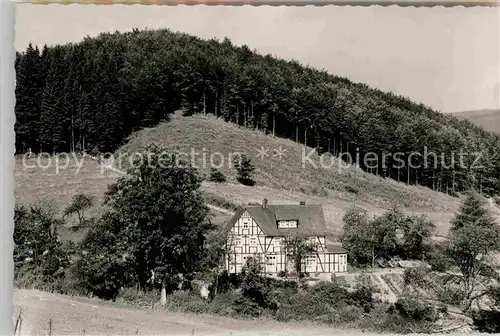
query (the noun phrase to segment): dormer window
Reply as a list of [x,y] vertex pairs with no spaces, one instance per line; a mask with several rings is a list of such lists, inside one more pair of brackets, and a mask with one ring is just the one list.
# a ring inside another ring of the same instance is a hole
[[284,229],[297,228],[298,226],[298,221],[296,220],[279,220],[277,224],[279,229]]

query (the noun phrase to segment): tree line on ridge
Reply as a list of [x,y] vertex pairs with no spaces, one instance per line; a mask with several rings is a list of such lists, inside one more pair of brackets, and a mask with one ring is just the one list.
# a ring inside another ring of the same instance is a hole
[[[488,195],[497,194],[499,187],[500,161],[495,158],[500,149],[500,137],[470,122],[440,113],[407,98],[384,92],[298,63],[256,53],[245,46],[235,46],[228,40],[204,40],[194,36],[165,30],[135,30],[123,33],[107,33],[75,43],[39,48],[31,46],[16,56],[17,83],[16,88],[16,153],[28,152],[112,151],[122,144],[133,131],[168,120],[170,114],[179,109],[185,109],[195,113],[211,114],[242,126],[291,139],[317,149],[319,153],[329,152],[334,155],[349,154],[362,169],[377,175],[450,193],[460,192],[474,188]],[[374,153],[379,158],[370,163],[363,159],[367,153]],[[382,167],[384,153],[387,159]],[[438,153],[426,157],[426,153]]]

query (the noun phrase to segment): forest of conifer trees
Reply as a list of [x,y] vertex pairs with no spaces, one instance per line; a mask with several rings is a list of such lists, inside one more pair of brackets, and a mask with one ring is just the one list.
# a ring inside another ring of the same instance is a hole
[[[390,154],[385,168],[379,163],[375,168],[362,160],[360,166],[369,172],[408,183],[422,185],[444,192],[458,192],[474,188],[488,195],[496,194],[500,188],[500,162],[496,156],[500,149],[500,137],[466,121],[442,114],[406,98],[383,92],[313,68],[303,66],[295,61],[286,61],[267,55],[260,55],[245,46],[234,46],[230,41],[204,40],[190,35],[163,30],[133,31],[124,33],[104,33],[95,38],[88,37],[79,43],[45,47],[41,50],[31,45],[16,57],[17,84],[16,89],[16,153],[43,152],[93,151],[108,152],[117,149],[133,131],[167,120],[172,112],[182,108],[195,113],[209,113],[244,127],[257,129],[315,147],[319,152],[350,153],[352,157],[363,157],[363,153],[392,154],[398,153],[405,165],[395,165]],[[458,153],[469,153],[464,162],[458,162]],[[471,166],[478,156],[471,153],[482,153],[476,167]],[[424,153],[438,153],[424,160]]]

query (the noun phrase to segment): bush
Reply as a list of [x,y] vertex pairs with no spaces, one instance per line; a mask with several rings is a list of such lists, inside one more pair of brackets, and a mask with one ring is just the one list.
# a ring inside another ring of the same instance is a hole
[[185,291],[175,291],[167,296],[166,308],[176,311],[196,313],[207,313],[209,310],[209,304],[203,299],[198,295]]
[[14,212],[14,233],[13,237],[15,245],[13,256],[15,268],[14,269],[14,281],[17,286],[53,291],[58,291],[65,275],[65,269],[70,265],[70,257],[65,245],[60,241],[57,232],[57,228],[63,223],[61,219],[55,217],[53,211],[38,206],[28,207],[17,205]]
[[239,316],[250,317],[259,317],[264,313],[265,309],[255,300],[247,296],[243,295],[239,295],[234,299],[233,303],[235,311]]
[[270,293],[273,287],[273,281],[272,279],[261,276],[260,262],[254,258],[249,258],[241,273],[241,292],[244,298],[254,303],[263,308],[268,309],[275,310],[277,309],[277,305],[276,301],[272,299]]
[[323,320],[323,322],[340,325],[348,325],[352,323],[356,322],[363,318],[364,318],[364,312],[363,308],[357,306],[345,305],[346,306],[341,306],[333,313],[329,315],[327,320]]
[[115,300],[121,288],[126,285],[127,269],[125,262],[119,258],[113,255],[106,255],[98,253],[84,253],[87,251],[82,251],[81,255],[72,268],[78,280],[78,286],[87,293],[91,293],[102,299],[111,300]]
[[472,312],[472,317],[474,325],[479,332],[493,333],[497,334],[500,333],[500,312],[497,311],[476,310]]
[[213,299],[215,295],[215,293],[220,294],[226,293],[230,291],[239,287],[241,282],[239,274],[233,274],[235,273],[229,274],[226,269],[219,274],[215,275],[215,276],[210,285],[208,289],[210,293],[210,298]]
[[253,179],[247,178],[242,178],[238,177],[237,180],[242,184],[246,186],[253,186],[255,185],[255,181]]
[[327,282],[320,281],[314,286],[309,289],[309,293],[313,299],[319,302],[325,302],[334,307],[340,305],[349,301],[350,297],[350,293],[344,288],[335,283]]
[[344,287],[348,287],[349,285],[346,280],[345,277],[341,276],[336,275],[338,274],[332,273],[330,277],[331,282],[335,283],[340,286]]
[[209,303],[209,312],[215,314],[223,316],[232,316],[236,315],[236,310],[233,304],[240,295],[240,294],[233,290],[216,295]]
[[448,304],[453,305],[457,305],[457,306],[461,304],[464,297],[465,297],[465,293],[463,289],[462,289],[457,286],[448,286],[443,289],[438,291],[437,294],[437,299],[442,302]]
[[276,297],[279,303],[279,307],[276,313],[276,319],[280,321],[301,320],[321,321],[325,323],[342,324],[350,323],[364,317],[365,312],[371,310],[372,304],[371,289],[363,287],[352,293],[349,292],[335,283],[327,282],[320,282],[315,285],[307,289],[293,292],[292,287],[287,290],[280,290],[280,293]]
[[431,305],[423,302],[413,297],[401,297],[395,304],[395,308],[398,313],[402,318],[415,321],[419,321],[436,322],[439,318],[439,314],[435,308]]
[[305,320],[314,320],[322,317],[325,318],[332,310],[331,302],[327,299],[321,299],[320,296],[313,296],[309,291],[302,291],[282,298],[279,307],[276,313],[276,318],[280,321],[287,321],[294,320],[298,321]]
[[382,304],[376,307],[369,315],[364,318],[359,320],[357,327],[363,330],[368,330],[379,333],[387,333],[402,334],[418,332],[427,331],[428,327],[422,328],[425,323],[410,321],[400,316],[392,304],[387,310],[387,305]]
[[373,307],[374,302],[373,295],[374,291],[372,287],[367,287],[369,286],[362,285],[353,292],[350,293],[350,299],[352,303],[353,304],[360,307],[364,309],[364,311],[368,313]]
[[214,168],[211,168],[210,176],[209,180],[213,182],[221,183],[226,182],[226,178],[224,174],[218,170]]
[[[298,288],[297,282],[257,277],[251,261],[245,267],[245,273],[241,278],[242,290],[231,288],[225,292],[216,295],[209,301],[202,299],[199,295],[185,291],[176,291],[167,296],[167,309],[184,312],[199,313],[207,313],[233,317],[272,317],[279,321],[315,321],[371,331],[404,333],[412,331],[428,331],[435,318],[432,314],[433,310],[427,305],[405,298],[400,300],[388,310],[388,304],[375,302],[372,298],[372,288],[361,285],[354,292],[350,293],[336,283],[320,282],[315,286],[304,288]],[[154,291],[146,293],[129,289],[122,290],[119,297],[127,301],[141,304],[153,302],[159,298],[159,293]],[[255,294],[260,292],[264,297]]]
[[355,187],[354,186],[346,185],[345,188],[346,191],[353,194],[358,194],[359,192],[359,190]]
[[445,253],[445,246],[441,244],[434,244],[430,250],[430,252],[427,257],[427,262],[433,271],[438,272],[444,272],[451,267],[451,263],[449,259]]
[[160,291],[155,289],[147,291],[140,290],[133,288],[125,288],[119,292],[117,299],[120,299],[129,303],[135,304],[141,306],[148,306],[148,307],[153,305],[159,301],[161,296]]

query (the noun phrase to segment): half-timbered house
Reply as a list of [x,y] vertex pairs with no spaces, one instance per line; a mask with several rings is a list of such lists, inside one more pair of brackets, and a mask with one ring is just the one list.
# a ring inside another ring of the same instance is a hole
[[285,205],[270,205],[265,198],[261,205],[249,205],[240,208],[225,226],[227,237],[226,269],[230,273],[239,273],[250,256],[260,261],[262,272],[272,275],[276,275],[280,272],[293,272],[294,267],[291,259],[285,248],[284,240],[299,234],[308,238],[316,250],[302,259],[302,271],[310,274],[327,273],[339,273],[347,271],[347,253],[338,245],[328,242],[322,205],[306,205],[303,201],[299,204]]

